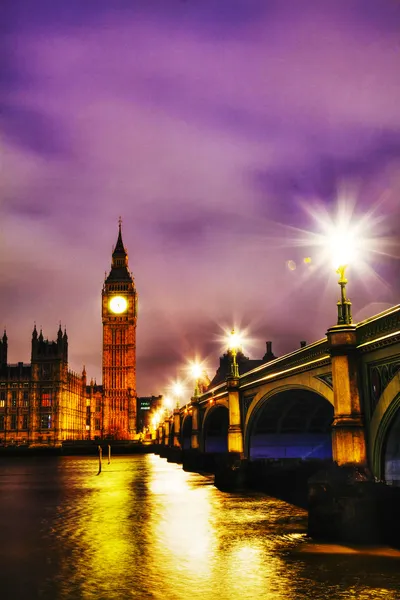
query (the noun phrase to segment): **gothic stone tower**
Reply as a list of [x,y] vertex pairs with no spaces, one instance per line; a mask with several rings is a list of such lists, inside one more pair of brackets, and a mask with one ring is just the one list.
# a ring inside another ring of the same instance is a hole
[[120,219],[118,239],[112,255],[111,271],[105,280],[102,292],[103,352],[103,399],[104,403],[103,416],[103,436],[112,436],[118,439],[132,439],[136,431],[136,333],[137,311],[137,294],[132,274],[128,271],[128,256],[122,241],[121,224]]

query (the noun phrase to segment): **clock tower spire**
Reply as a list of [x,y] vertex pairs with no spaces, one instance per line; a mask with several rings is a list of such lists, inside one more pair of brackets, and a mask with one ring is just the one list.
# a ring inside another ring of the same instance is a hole
[[112,253],[111,268],[104,282],[102,293],[103,351],[102,369],[103,373],[103,392],[104,402],[102,436],[111,436],[117,439],[132,439],[136,431],[136,333],[137,311],[137,295],[133,276],[128,267],[128,255],[122,240],[122,221],[120,217],[117,241]]

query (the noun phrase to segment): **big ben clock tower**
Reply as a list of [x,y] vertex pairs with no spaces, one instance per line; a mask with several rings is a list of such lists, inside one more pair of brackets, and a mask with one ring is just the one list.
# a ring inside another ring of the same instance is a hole
[[128,255],[123,244],[120,218],[118,238],[112,255],[111,270],[105,280],[102,293],[103,353],[102,367],[103,377],[103,397],[104,401],[103,420],[103,436],[111,435],[119,439],[132,439],[136,431],[136,333],[137,311],[137,295],[133,277],[128,268]]

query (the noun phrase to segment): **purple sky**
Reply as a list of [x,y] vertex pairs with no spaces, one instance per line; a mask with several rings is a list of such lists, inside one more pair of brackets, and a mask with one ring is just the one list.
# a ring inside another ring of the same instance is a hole
[[[0,13],[3,64],[1,78],[2,149],[0,267],[0,314],[9,336],[9,361],[29,361],[31,332],[34,320],[48,338],[55,338],[59,320],[68,327],[71,368],[79,370],[85,362],[89,374],[101,379],[101,323],[100,296],[105,270],[109,270],[112,246],[116,241],[119,215],[123,216],[123,236],[139,294],[137,390],[139,394],[161,393],[193,354],[206,358],[212,374],[223,348],[217,341],[222,326],[247,326],[254,342],[245,349],[254,358],[263,356],[266,339],[271,339],[277,355],[298,348],[301,338],[310,342],[322,337],[335,320],[338,291],[335,274],[328,263],[316,268],[321,250],[297,245],[298,227],[314,232],[316,225],[304,206],[325,205],[330,212],[343,188],[357,200],[355,216],[375,207],[379,224],[374,227],[377,237],[396,237],[400,223],[400,3],[396,0],[49,0],[4,0]],[[356,321],[399,302],[398,260],[380,255],[371,258],[375,276],[349,268],[349,291]],[[297,262],[296,270],[287,269],[288,259]],[[301,262],[306,255],[312,258],[311,266]]]

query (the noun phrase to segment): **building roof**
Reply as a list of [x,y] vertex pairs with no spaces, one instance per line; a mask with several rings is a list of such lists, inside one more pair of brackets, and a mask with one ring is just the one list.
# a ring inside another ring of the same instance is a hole
[[128,268],[128,255],[123,243],[121,227],[121,218],[119,224],[118,238],[112,254],[112,258],[111,269],[109,274],[104,283],[123,282],[133,282],[133,277]]
[[31,377],[31,364],[25,364],[20,362],[16,364],[1,365],[0,370],[0,378],[4,380],[5,379],[18,379],[29,380]]
[[106,283],[123,281],[132,282],[133,278],[126,265],[120,267],[112,266],[109,274],[105,281]]
[[[216,372],[214,377],[210,383],[208,387],[209,389],[225,381],[231,371],[231,361],[232,361],[230,353],[225,353],[220,359],[220,365]],[[239,374],[241,375],[257,367],[265,362],[261,359],[250,359],[242,354],[241,352],[238,352],[237,357],[237,361],[239,370]]]
[[122,239],[121,225],[122,223],[120,219],[119,224],[119,231],[116,245],[115,246],[113,253],[113,257],[117,257],[126,256],[127,258],[127,253],[124,246]]

